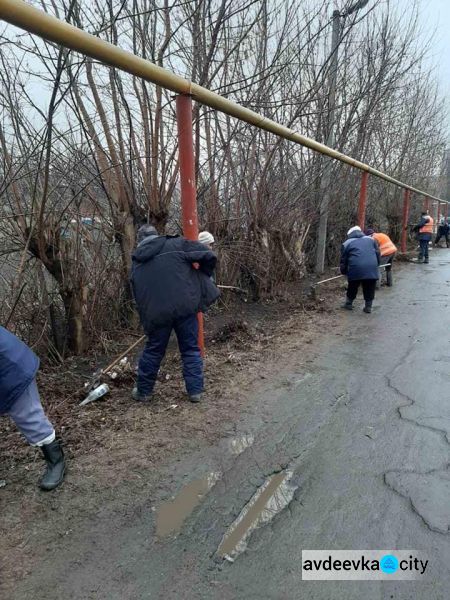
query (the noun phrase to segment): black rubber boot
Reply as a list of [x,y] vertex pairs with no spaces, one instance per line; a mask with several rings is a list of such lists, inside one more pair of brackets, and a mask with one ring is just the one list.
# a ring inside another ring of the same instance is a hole
[[371,301],[367,301],[365,304],[365,307],[363,309],[364,312],[368,314],[370,314],[372,311],[372,303]]
[[429,264],[429,258],[428,257],[424,259],[424,264]]
[[201,402],[202,396],[201,392],[197,394],[193,394],[189,395],[189,400],[193,403],[197,403]]
[[132,391],[132,397],[135,401],[147,404],[151,402],[153,398],[152,394],[145,396],[140,395],[136,386]]
[[46,471],[41,479],[39,484],[41,489],[48,491],[52,490],[59,486],[63,481],[65,476],[66,466],[63,452],[60,440],[55,440],[49,444],[42,446],[42,450],[47,466]]
[[353,301],[348,298],[346,298],[346,300],[342,307],[343,308],[347,310],[353,310]]
[[393,283],[393,277],[392,270],[390,269],[388,270],[386,270],[386,274],[387,284],[388,287],[392,287]]

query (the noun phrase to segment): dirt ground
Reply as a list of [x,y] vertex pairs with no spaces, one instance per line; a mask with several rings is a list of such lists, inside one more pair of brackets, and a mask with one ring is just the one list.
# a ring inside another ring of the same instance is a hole
[[[130,392],[135,379],[133,371],[111,383],[111,393],[104,398],[85,407],[78,406],[84,394],[80,390],[88,375],[108,362],[107,357],[71,362],[60,368],[45,369],[40,373],[39,380],[45,408],[63,440],[69,466],[66,482],[60,489],[50,493],[42,493],[35,484],[44,466],[39,451],[27,446],[9,419],[0,419],[0,480],[4,481],[0,491],[1,518],[0,532],[1,588],[4,598],[12,598],[14,582],[26,576],[33,568],[35,556],[51,550],[54,539],[66,538],[69,546],[71,532],[89,520],[90,515],[127,515],[135,509],[130,498],[143,492],[150,494],[165,487],[159,476],[161,468],[185,454],[212,443],[220,436],[233,431],[233,422],[245,409],[248,394],[261,380],[272,377],[282,363],[286,346],[293,335],[299,338],[304,352],[318,334],[338,325],[336,310],[327,308],[336,303],[337,294],[342,293],[342,279],[322,287],[315,300],[299,295],[295,301],[263,304],[250,304],[240,301],[230,310],[209,315],[206,320],[207,350],[205,365],[207,387],[203,403],[193,406],[184,394],[179,358],[173,343],[161,370],[154,402],[148,406],[131,401]],[[115,348],[119,354],[134,339],[130,336]]]

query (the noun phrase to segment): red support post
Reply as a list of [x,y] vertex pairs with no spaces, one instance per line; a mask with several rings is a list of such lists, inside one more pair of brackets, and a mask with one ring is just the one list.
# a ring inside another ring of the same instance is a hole
[[361,181],[360,193],[358,207],[358,224],[363,231],[365,227],[366,204],[367,202],[368,174],[365,170],[362,174]]
[[438,200],[436,203],[437,207],[436,208],[436,215],[435,224],[436,230],[437,232],[438,222],[439,224],[440,207],[440,203]]
[[[182,215],[183,234],[188,240],[198,241],[198,220],[196,191],[195,168],[194,146],[192,120],[192,100],[190,95],[178,95],[176,98],[176,112],[178,131],[179,170],[180,174],[181,201]],[[199,330],[198,341],[202,355],[204,355],[204,341],[203,314],[199,312],[198,317]]]
[[447,201],[445,204],[445,218],[448,219],[449,207],[449,205]]
[[176,111],[178,130],[179,158],[179,164],[181,195],[183,234],[187,239],[196,241],[198,238],[198,224],[196,194],[195,167],[193,140],[192,115],[192,101],[190,96],[186,95],[178,95],[176,98]]
[[425,197],[425,211],[429,211],[430,207],[430,201],[429,197]]
[[410,197],[410,190],[404,190],[403,207],[402,221],[401,242],[401,252],[405,253],[407,249],[407,232],[409,211]]

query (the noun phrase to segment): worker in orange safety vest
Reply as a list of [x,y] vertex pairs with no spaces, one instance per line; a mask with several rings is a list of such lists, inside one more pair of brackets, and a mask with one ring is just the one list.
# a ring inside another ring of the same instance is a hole
[[[393,283],[392,270],[392,266],[397,250],[397,248],[388,235],[380,232],[376,232],[372,229],[366,229],[365,234],[373,238],[378,243],[381,257],[380,266],[385,265],[387,286],[391,287]],[[383,269],[380,269],[380,276],[379,281],[381,280]]]
[[422,211],[421,215],[421,219],[419,223],[414,229],[418,231],[420,248],[418,258],[419,263],[423,262],[427,265],[429,262],[429,242],[431,241],[433,232],[433,226],[434,222],[432,217],[428,213],[428,211]]

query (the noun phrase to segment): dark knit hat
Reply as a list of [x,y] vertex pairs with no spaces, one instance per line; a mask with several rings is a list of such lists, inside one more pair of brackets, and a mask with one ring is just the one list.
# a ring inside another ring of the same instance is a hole
[[155,227],[151,225],[147,224],[141,226],[138,230],[137,235],[137,242],[138,244],[146,238],[152,236],[158,236],[158,233]]

